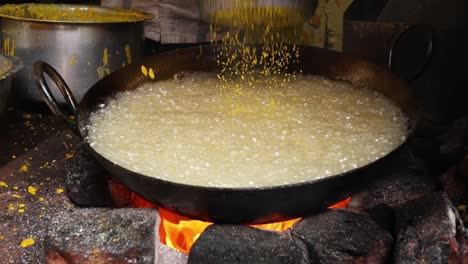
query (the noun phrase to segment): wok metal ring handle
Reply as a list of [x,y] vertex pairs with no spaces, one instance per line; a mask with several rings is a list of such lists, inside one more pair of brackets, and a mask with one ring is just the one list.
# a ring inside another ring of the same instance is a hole
[[[56,115],[61,117],[68,123],[72,125],[76,123],[74,118],[78,111],[78,104],[70,89],[64,80],[56,70],[52,66],[45,62],[41,61],[36,61],[33,66],[33,74],[38,88],[41,92],[42,96],[50,110]],[[67,113],[60,108],[59,104],[53,95],[45,79],[44,72],[50,77],[62,94],[67,103],[67,107],[70,113]]]
[[433,32],[432,27],[425,25],[411,25],[398,34],[398,35],[394,40],[389,51],[388,64],[388,69],[402,78],[408,81],[411,81],[417,78],[424,70],[429,63],[433,49]]

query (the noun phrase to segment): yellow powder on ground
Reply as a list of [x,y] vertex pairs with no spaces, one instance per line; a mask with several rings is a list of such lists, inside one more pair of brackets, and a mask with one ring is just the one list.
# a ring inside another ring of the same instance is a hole
[[23,239],[20,244],[21,245],[19,246],[23,248],[31,246],[35,244],[35,242],[34,238],[26,238],[28,239]]
[[28,186],[28,193],[30,193],[32,195],[36,195],[37,190],[38,189],[32,186]]

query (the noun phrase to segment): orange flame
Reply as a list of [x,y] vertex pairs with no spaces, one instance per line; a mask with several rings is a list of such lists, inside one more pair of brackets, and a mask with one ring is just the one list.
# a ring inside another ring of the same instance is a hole
[[328,209],[345,208],[347,208],[347,206],[351,199],[351,196],[348,197],[344,200],[341,201],[335,204],[328,207]]
[[159,210],[161,221],[159,232],[161,242],[165,244],[169,247],[176,249],[184,253],[189,253],[191,247],[207,227],[213,223],[209,222],[205,222],[203,221],[190,219],[170,212],[161,208]]
[[[182,216],[173,213],[159,207],[159,213],[161,220],[160,228],[159,229],[160,241],[166,245],[181,252],[188,254],[192,246],[196,241],[204,230],[214,223],[195,220]],[[249,225],[253,227],[277,231],[283,231],[290,228],[302,218],[296,218],[289,220],[280,222],[255,225]],[[156,207],[155,205],[132,192],[132,204],[136,207],[141,207],[145,208],[152,207]],[[350,201],[351,197],[349,197],[344,200],[333,205],[327,208],[346,208],[349,201]]]

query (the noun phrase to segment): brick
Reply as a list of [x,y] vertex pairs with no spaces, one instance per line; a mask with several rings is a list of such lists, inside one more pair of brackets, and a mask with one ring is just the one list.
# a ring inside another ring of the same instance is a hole
[[80,209],[65,213],[60,213],[52,218],[44,243],[44,247],[47,263],[51,264],[64,263],[154,263],[156,247],[156,243],[159,239],[159,217],[156,209],[136,209],[132,208],[120,209]]
[[304,241],[310,258],[310,263],[320,263],[324,264],[343,263],[387,263],[393,243],[392,236],[386,231],[379,226],[371,219],[365,215],[341,209],[335,209],[333,210],[327,210],[318,214],[303,219],[296,224],[292,229],[292,234]]

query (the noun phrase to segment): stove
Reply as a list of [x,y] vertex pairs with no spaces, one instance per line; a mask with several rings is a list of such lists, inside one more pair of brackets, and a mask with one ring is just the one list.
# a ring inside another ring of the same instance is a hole
[[468,233],[466,229],[468,222],[468,180],[467,176],[468,149],[466,144],[467,120],[459,120],[444,127],[433,127],[439,136],[416,135],[399,155],[394,157],[386,169],[373,172],[385,174],[339,205],[286,223],[275,223],[269,226],[219,225],[188,219],[157,208],[113,179],[97,164],[74,133],[55,117],[45,113],[40,114],[13,107],[0,116],[0,122],[9,126],[9,133],[2,132],[2,161],[0,169],[1,222],[0,227],[0,253],[6,263],[81,263],[93,261],[107,263],[321,263],[354,263],[358,262],[385,263],[393,262],[404,263],[423,261],[451,260],[454,264],[468,260]]

